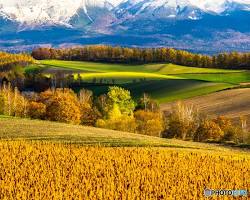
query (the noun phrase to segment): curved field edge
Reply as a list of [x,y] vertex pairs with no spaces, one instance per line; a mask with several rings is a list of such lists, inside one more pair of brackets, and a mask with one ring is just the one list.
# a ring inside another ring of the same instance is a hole
[[52,122],[36,120],[22,119],[10,117],[0,116],[0,141],[31,141],[55,143],[64,144],[75,144],[85,146],[125,147],[166,147],[177,148],[209,150],[214,151],[232,151],[232,149],[220,145],[199,143],[172,139],[167,139],[136,134],[102,129],[97,128],[80,126],[61,123]]

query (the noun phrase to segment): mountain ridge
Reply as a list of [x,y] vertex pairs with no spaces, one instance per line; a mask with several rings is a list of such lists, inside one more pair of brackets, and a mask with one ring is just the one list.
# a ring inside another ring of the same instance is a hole
[[[4,17],[17,22],[27,24],[32,26],[37,25],[46,24],[51,25],[55,24],[64,25],[70,25],[71,18],[78,14],[79,10],[83,10],[85,14],[91,21],[95,21],[88,13],[91,8],[107,10],[116,15],[117,19],[122,16],[118,16],[123,12],[126,12],[135,17],[142,15],[148,17],[155,17],[157,16],[162,18],[167,17],[174,18],[185,10],[190,9],[190,13],[194,16],[196,11],[213,14],[225,14],[229,11],[239,10],[250,10],[250,2],[247,0],[244,1],[240,0],[218,0],[213,7],[214,1],[206,0],[202,3],[200,3],[196,0],[126,0],[124,1],[120,0],[116,1],[112,0],[74,0],[72,1],[68,0],[61,2],[57,0],[52,0],[48,2],[47,0],[10,0],[7,2],[4,0],[0,0],[0,16],[4,16]],[[199,19],[199,17],[193,16],[185,16],[182,18]]]
[[[250,18],[250,0],[207,0],[203,1],[193,0],[121,0],[117,1],[111,0],[68,0],[61,2],[54,0],[49,1],[45,0],[10,0],[7,2],[4,0],[0,0],[0,48],[10,50],[17,48],[24,50],[42,45],[61,46],[88,44],[104,44],[128,46],[158,47],[167,46],[194,51],[198,50],[207,52],[230,51],[233,49],[241,51],[250,51],[250,26],[248,22]],[[210,46],[211,50],[207,50]]]

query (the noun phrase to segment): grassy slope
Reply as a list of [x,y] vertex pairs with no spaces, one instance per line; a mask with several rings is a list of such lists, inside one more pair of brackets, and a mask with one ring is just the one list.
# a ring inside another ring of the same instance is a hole
[[135,97],[139,97],[142,93],[146,92],[147,93],[151,96],[159,101],[159,103],[164,103],[182,99],[185,99],[197,96],[205,95],[211,93],[229,88],[234,87],[230,84],[222,83],[212,83],[200,81],[192,80],[165,80],[161,81],[149,81],[145,83],[132,84],[126,85],[124,87],[129,89]]
[[71,69],[79,71],[79,70],[85,72],[103,72],[101,73],[110,72],[154,72],[158,71],[162,68],[163,64],[155,64],[153,65],[149,64],[143,65],[139,65],[111,64],[101,63],[87,62],[69,61],[51,60],[42,60],[44,61],[40,61],[40,63],[46,66],[61,68]]
[[163,74],[173,75],[182,74],[207,74],[228,73],[233,73],[242,72],[239,70],[233,70],[219,69],[205,68],[201,68],[191,67],[183,66],[172,64],[165,64],[158,72],[158,73]]
[[35,120],[23,119],[8,117],[0,116],[0,140],[18,140],[39,141],[43,141],[57,143],[70,143],[84,145],[95,145],[119,147],[137,146],[146,147],[146,146],[159,147],[185,148],[190,149],[213,150],[220,151],[226,151],[231,150],[225,147],[211,144],[198,143],[183,141],[172,139],[174,140],[160,138],[141,135],[130,133],[121,132],[101,129],[90,127],[79,126],[60,123],[51,122]]
[[208,74],[181,74],[178,76],[183,78],[190,79],[191,79],[207,81],[213,82],[224,83],[237,84],[242,83],[246,82],[244,83],[250,82],[250,72],[239,72],[237,73],[226,73]]

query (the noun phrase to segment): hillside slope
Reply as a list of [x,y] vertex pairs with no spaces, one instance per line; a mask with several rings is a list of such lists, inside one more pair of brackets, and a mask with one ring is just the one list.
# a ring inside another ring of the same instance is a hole
[[[184,99],[203,95],[233,87],[239,83],[244,82],[250,82],[250,76],[247,71],[218,69],[202,68],[189,67],[172,64],[147,64],[143,65],[129,64],[126,65],[122,64],[113,64],[89,62],[66,61],[56,60],[44,60],[39,62],[40,65],[28,67],[27,66],[26,71],[34,70],[34,67],[41,70],[44,74],[49,75],[59,71],[65,73],[74,74],[76,79],[80,73],[83,82],[93,83],[93,79],[97,83],[103,83],[96,86],[84,86],[84,87],[93,91],[97,96],[106,92],[109,85],[113,82],[131,91],[133,96],[136,98],[140,97],[144,92],[148,93],[153,98],[157,99],[160,103],[164,103],[174,101],[178,99]],[[213,77],[220,77],[219,81]]]
[[57,143],[70,143],[82,145],[106,146],[117,147],[163,147],[182,148],[194,150],[195,149],[206,150],[225,151],[230,149],[225,147],[209,144],[190,142],[172,139],[166,139],[155,137],[146,136],[137,134],[94,128],[67,124],[36,120],[22,119],[0,116],[0,140],[17,140],[40,141],[50,142]]
[[[201,111],[211,116],[221,115],[229,117],[238,121],[240,116],[247,116],[248,118],[248,127],[250,127],[250,88],[244,88],[242,89],[237,89],[227,90],[203,96],[193,98],[185,100],[184,102],[192,104],[197,106],[200,110]],[[166,104],[162,104],[161,107],[162,110],[169,110],[173,104],[174,103],[168,103]]]

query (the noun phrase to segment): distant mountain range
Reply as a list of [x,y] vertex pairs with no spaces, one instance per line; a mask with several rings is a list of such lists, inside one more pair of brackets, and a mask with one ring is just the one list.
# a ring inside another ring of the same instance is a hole
[[38,46],[73,46],[83,44],[104,44],[128,46],[153,47],[168,46],[203,53],[214,53],[222,51],[250,51],[250,0],[138,0],[66,0],[62,1],[56,0],[0,0],[0,48],[6,50],[18,51],[29,50]]

